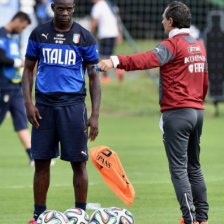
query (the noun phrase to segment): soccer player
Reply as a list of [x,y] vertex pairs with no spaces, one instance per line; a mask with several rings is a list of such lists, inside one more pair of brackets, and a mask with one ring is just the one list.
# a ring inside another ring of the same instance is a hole
[[20,55],[20,50],[18,38],[13,34],[19,34],[32,22],[27,14],[22,12],[17,12],[14,16],[10,22],[3,27],[0,28],[0,124],[2,123],[5,117],[7,112],[10,111],[13,119],[14,128],[17,133],[20,140],[25,148],[30,160],[30,165],[33,165],[33,162],[31,154],[31,139],[30,132],[28,128],[27,121],[24,104],[24,101],[21,88],[21,80],[20,67],[22,67],[24,63]]
[[182,213],[182,218],[180,223],[190,224],[197,223],[203,224],[207,223],[209,206],[207,200],[206,186],[201,169],[199,160],[200,150],[200,139],[202,131],[204,109],[203,102],[207,93],[208,85],[208,76],[205,50],[201,43],[190,36],[191,13],[188,7],[182,2],[176,1],[169,3],[163,14],[162,22],[165,32],[169,37],[160,44],[153,50],[145,53],[141,53],[128,56],[113,56],[109,59],[101,61],[97,66],[106,72],[108,69],[117,67],[122,68],[128,71],[142,69],[148,69],[156,67],[160,67],[160,103],[162,115],[160,126],[163,132],[163,139],[169,163],[171,177]]
[[[85,210],[87,197],[88,179],[86,167],[86,162],[88,158],[87,142],[88,138],[88,129],[90,126],[89,139],[93,142],[98,134],[98,122],[101,92],[100,81],[99,77],[95,70],[90,73],[92,65],[98,62],[98,51],[96,41],[90,32],[86,30],[77,23],[73,21],[73,15],[75,8],[75,4],[73,0],[54,0],[51,6],[54,14],[54,19],[48,23],[38,26],[31,34],[28,42],[23,79],[23,90],[28,119],[33,126],[31,143],[32,147],[32,154],[35,161],[34,186],[34,220],[28,222],[35,224],[38,217],[46,208],[46,201],[50,178],[50,161],[59,155],[59,150],[58,145],[60,141],[60,158],[71,163],[73,171],[73,182],[75,198],[75,207]],[[85,73],[86,67],[89,71],[89,87],[92,106],[91,117],[87,121],[87,113],[85,105],[85,98],[86,94],[85,83]],[[36,63],[38,63],[37,70],[35,95],[36,103],[35,106],[32,101],[33,72]]]
[[[118,11],[117,7],[111,5],[111,6],[107,5],[110,4],[104,0],[92,0],[93,4],[94,3],[93,7],[91,11],[91,23],[90,30],[93,34],[95,32],[98,27],[98,31],[97,35],[99,40],[99,46],[100,44],[99,50],[100,58],[103,59],[108,59],[113,53],[115,45],[115,42],[121,42],[123,38],[121,29],[118,23],[118,19],[117,17],[113,12],[111,8],[113,7],[114,11]],[[119,69],[116,69],[116,73],[119,81],[123,80],[123,71]],[[110,82],[110,78],[107,73],[103,73],[102,80],[105,84]]]

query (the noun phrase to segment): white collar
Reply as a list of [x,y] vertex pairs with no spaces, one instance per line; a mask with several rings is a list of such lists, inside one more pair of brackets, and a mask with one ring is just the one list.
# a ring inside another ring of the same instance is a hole
[[178,29],[180,28],[176,28],[172,30],[169,32],[169,38],[171,38],[179,34],[190,34],[190,29],[188,28],[184,28]]

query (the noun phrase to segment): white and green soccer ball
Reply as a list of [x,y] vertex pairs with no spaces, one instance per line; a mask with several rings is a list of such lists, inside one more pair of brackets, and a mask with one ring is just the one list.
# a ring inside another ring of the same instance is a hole
[[116,214],[117,218],[117,223],[115,224],[133,224],[135,223],[134,218],[131,212],[126,209],[122,208],[114,207],[110,207],[109,210]]
[[69,224],[69,220],[68,219],[63,213],[53,210],[47,210],[45,211],[39,216],[37,220],[37,224]]
[[69,208],[71,209],[67,209],[64,213],[64,215],[68,218],[69,222],[69,224],[88,224],[89,222],[89,217],[87,213],[83,210],[79,208]]
[[92,214],[89,221],[89,224],[117,224],[117,217],[115,213],[110,210],[106,208],[100,208],[102,209],[95,210]]

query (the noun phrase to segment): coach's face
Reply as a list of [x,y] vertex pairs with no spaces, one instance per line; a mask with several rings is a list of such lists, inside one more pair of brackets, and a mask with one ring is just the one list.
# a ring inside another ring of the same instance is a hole
[[172,24],[173,26],[173,19],[171,18],[167,19],[166,16],[166,14],[167,8],[166,8],[162,16],[162,22],[164,29],[165,34],[167,34],[167,36],[172,29],[173,29]]
[[69,24],[72,20],[72,18],[75,8],[74,0],[55,0],[53,4],[51,6],[54,13],[54,18],[57,23],[64,24]]

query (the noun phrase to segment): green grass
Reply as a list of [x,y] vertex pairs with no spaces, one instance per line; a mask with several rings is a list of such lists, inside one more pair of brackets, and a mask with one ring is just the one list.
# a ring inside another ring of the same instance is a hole
[[[139,51],[144,52],[154,49],[161,41],[159,40],[136,40],[135,43],[139,50]],[[127,41],[124,41],[120,44],[116,44],[115,50],[115,54],[120,55],[124,55],[133,54],[133,50]]]
[[[124,81],[120,83],[115,79],[113,77],[109,84],[102,83],[101,113],[109,115],[118,116],[160,116],[159,100],[159,96],[158,95],[159,91],[157,87],[153,82],[148,76],[135,76],[130,78],[131,72],[126,72]],[[206,98],[205,109],[206,116],[214,116],[215,112],[215,107],[211,102],[211,98]],[[218,108],[220,116],[224,116],[224,103],[219,103]],[[90,102],[88,90],[87,91],[87,107],[90,112]],[[88,89],[88,83],[87,86]]]
[[[105,145],[116,151],[121,161],[129,179],[135,188],[136,194],[134,202],[131,207],[126,206],[121,200],[117,198],[104,182],[98,171],[91,162],[88,163],[89,183],[88,202],[96,202],[101,203],[102,207],[107,207],[114,206],[128,208],[133,214],[137,224],[162,224],[179,223],[173,219],[182,217],[179,208],[170,179],[167,160],[162,142],[162,136],[158,126],[160,116],[159,111],[157,89],[148,78],[141,77],[130,79],[126,78],[123,83],[118,83],[114,79],[110,84],[102,85],[103,94],[102,97],[102,111],[99,123],[100,131],[99,136],[94,143],[89,143],[89,148],[99,145]],[[8,116],[0,128],[0,223],[7,224],[13,223],[20,224],[25,223],[32,218],[33,206],[33,200],[32,185],[34,169],[28,166],[28,159],[12,127],[11,119]],[[214,108],[209,102],[206,106],[206,113],[202,138],[201,162],[207,184],[208,192],[208,200],[210,204],[209,221],[211,224],[222,223],[224,216],[224,177],[222,172],[224,168],[223,157],[224,159],[223,140],[224,114],[223,105],[220,103],[220,117],[214,117]],[[62,211],[74,206],[74,200],[72,184],[72,172],[69,163],[64,162],[57,159],[56,164],[51,170],[51,185],[49,191],[47,204],[49,209],[54,209]],[[87,104],[89,108],[89,99],[87,99]],[[91,214],[91,210],[86,211]]]
[[[103,181],[100,175],[91,162],[88,163],[89,185],[88,201],[101,203],[103,207],[115,206],[128,208],[133,214],[137,223],[153,223],[164,224],[175,223],[174,219],[180,217],[180,214],[169,175],[167,161],[161,139],[161,134],[158,128],[159,117],[120,117],[102,116],[100,120],[100,134],[96,142],[88,145],[91,147],[101,144],[109,146],[116,151],[130,180],[134,186],[136,191],[136,196],[132,207],[127,206],[115,196]],[[28,161],[24,152],[11,126],[11,120],[7,118],[0,130],[1,141],[0,166],[0,212],[0,223],[8,224],[11,223],[25,223],[32,215],[33,205],[32,188],[33,168],[28,167]],[[208,188],[208,198],[210,205],[210,223],[221,223],[224,217],[224,198],[223,194],[224,180],[222,172],[224,168],[223,158],[224,154],[222,141],[223,137],[222,130],[224,121],[222,116],[218,118],[208,117],[205,120],[204,131],[202,139],[202,150],[201,161]],[[51,180],[51,185],[48,196],[48,208],[63,211],[70,207],[73,207],[74,201],[72,185],[72,174],[69,163],[64,162],[57,159],[56,166],[52,167]],[[89,214],[93,211],[88,211]]]

